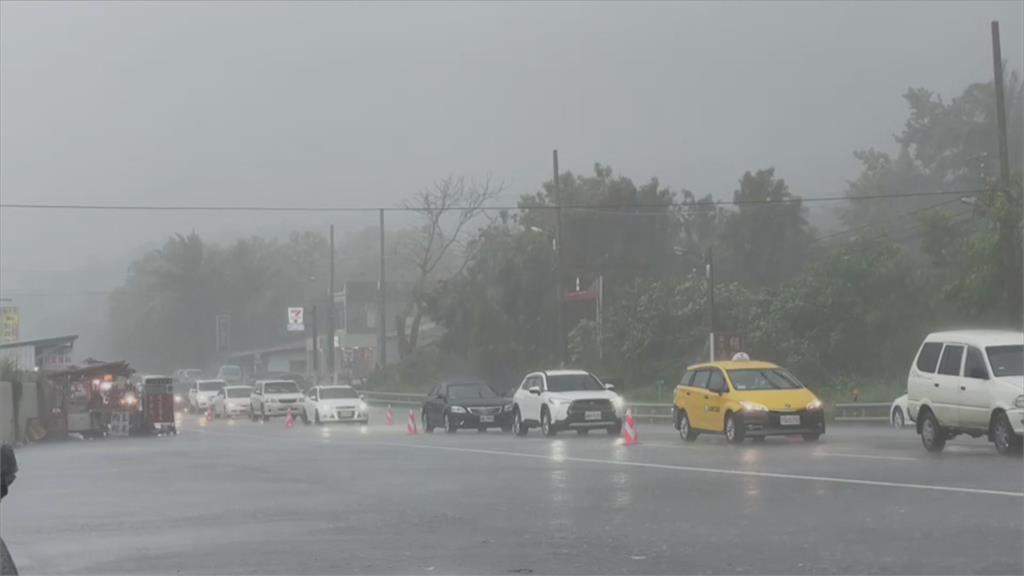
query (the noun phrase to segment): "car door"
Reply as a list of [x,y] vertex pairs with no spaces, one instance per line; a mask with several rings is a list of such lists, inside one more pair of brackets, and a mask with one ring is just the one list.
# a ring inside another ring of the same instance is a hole
[[712,431],[724,431],[724,415],[722,411],[729,389],[723,371],[718,368],[711,368],[707,384],[707,389],[703,391],[704,408],[703,413],[703,428]]
[[707,385],[710,374],[709,369],[698,369],[693,374],[693,376],[688,386],[684,386],[682,392],[683,406],[690,420],[690,424],[692,428],[703,429],[704,425],[704,396],[707,392]]
[[433,390],[431,395],[427,401],[428,416],[432,424],[439,425],[443,422],[443,415],[445,408],[446,386],[440,385]]
[[936,373],[933,376],[932,389],[933,409],[941,425],[949,427],[959,426],[959,409],[961,376],[960,378],[966,346],[958,343],[946,343],[943,348]]
[[959,423],[960,427],[976,430],[988,430],[990,414],[992,404],[990,391],[991,387],[990,376],[983,354],[979,348],[972,346],[967,346],[963,369],[958,388]]
[[907,412],[911,419],[916,421],[918,408],[922,399],[931,399],[933,395],[933,381],[943,346],[942,342],[925,342],[921,347],[908,375],[907,386]]
[[[542,396],[545,390],[543,377],[539,375],[532,375],[527,380],[525,384],[525,393],[520,403],[520,410],[523,419],[533,422],[539,422],[540,418],[541,394]],[[540,394],[531,393],[530,388],[539,388]]]

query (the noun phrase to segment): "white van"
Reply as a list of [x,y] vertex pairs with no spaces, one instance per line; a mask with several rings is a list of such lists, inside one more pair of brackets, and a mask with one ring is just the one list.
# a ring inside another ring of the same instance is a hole
[[959,434],[967,434],[975,438],[985,436],[994,443],[998,451],[1005,454],[1020,450],[1024,431],[1024,333],[1017,331],[983,330],[966,330],[933,333],[926,337],[910,369],[907,386],[907,411],[928,451],[937,452],[942,450],[947,440]]

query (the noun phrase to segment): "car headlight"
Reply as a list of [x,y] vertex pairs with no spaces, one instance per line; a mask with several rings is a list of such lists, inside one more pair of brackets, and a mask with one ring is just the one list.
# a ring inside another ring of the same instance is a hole
[[458,414],[462,414],[466,413],[466,409],[460,406],[451,406],[450,408],[450,412],[453,413]]
[[766,406],[762,404],[751,402],[744,401],[740,403],[744,411],[753,412],[763,412],[769,410]]
[[271,397],[267,397],[266,400],[267,403],[276,403],[278,402],[277,398]]
[[571,401],[570,400],[561,398],[549,398],[548,401],[552,406],[557,407],[567,404]]
[[822,407],[822,403],[819,399],[814,399],[814,400],[807,404],[806,409],[809,410],[816,410],[821,408]]
[[509,412],[513,410],[514,406],[514,405],[510,403],[503,406],[502,411],[505,412]]
[[612,398],[612,403],[614,407],[617,411],[622,409],[624,405],[624,399],[620,396],[616,396]]
[[175,395],[174,398],[175,403],[181,403],[182,401],[182,397],[179,395]]
[[1024,395],[1019,395],[1021,396],[1017,396],[1014,402],[1014,406],[1017,408],[1024,408]]

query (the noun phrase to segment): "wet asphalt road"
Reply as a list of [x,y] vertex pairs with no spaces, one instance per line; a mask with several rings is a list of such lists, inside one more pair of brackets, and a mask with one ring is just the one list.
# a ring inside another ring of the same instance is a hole
[[564,433],[552,441],[533,431],[525,439],[495,432],[406,436],[402,418],[393,427],[313,426],[215,421],[205,426],[187,416],[178,437],[117,439],[36,445],[18,451],[21,474],[2,507],[2,533],[23,573],[391,573],[414,574],[477,573],[589,574],[600,573],[751,573],[1022,574],[1024,465],[1021,459],[1001,457],[984,440],[954,440],[940,456],[927,455],[913,432],[876,427],[832,427],[818,444],[782,438],[736,447],[708,435],[685,445],[669,426],[640,423],[640,446],[627,447],[602,432],[583,437]]

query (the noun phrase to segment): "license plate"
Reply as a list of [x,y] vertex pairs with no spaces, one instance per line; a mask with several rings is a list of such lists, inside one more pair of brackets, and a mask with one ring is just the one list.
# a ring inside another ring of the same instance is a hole
[[338,413],[338,417],[341,418],[352,418],[355,412],[351,411],[339,411]]
[[780,425],[787,426],[796,425],[800,425],[800,415],[780,415]]
[[585,420],[590,421],[596,421],[601,419],[601,411],[586,411],[584,416]]
[[480,422],[483,423],[490,423],[494,422],[494,416],[492,415],[481,415],[480,418]]

